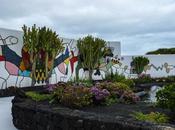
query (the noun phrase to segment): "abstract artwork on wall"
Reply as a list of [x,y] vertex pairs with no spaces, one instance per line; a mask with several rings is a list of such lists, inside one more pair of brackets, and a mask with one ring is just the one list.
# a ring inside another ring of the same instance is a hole
[[[26,47],[24,45],[21,49],[21,56],[20,56],[13,50],[8,46],[18,44],[18,38],[14,36],[8,36],[4,38],[0,35],[0,63],[3,63],[4,68],[8,74],[8,76],[4,77],[0,75],[0,79],[4,80],[3,81],[1,86],[2,89],[5,84],[5,88],[7,88],[7,81],[9,80],[10,76],[16,77],[16,81],[14,85],[15,86],[17,86],[17,83],[19,79],[19,77],[22,77],[19,82],[19,86],[24,79],[25,81],[25,77],[31,78],[31,69],[30,56]],[[58,69],[64,76],[68,75],[68,70],[70,69],[72,74],[74,71],[74,65],[77,61],[77,56],[75,56],[73,50],[71,50],[71,43],[66,43],[66,48],[64,52],[55,59],[53,67]],[[39,83],[44,81],[46,77],[45,76],[45,71],[44,73],[43,69],[36,69],[36,71],[35,80]],[[58,79],[57,83],[59,81]]]

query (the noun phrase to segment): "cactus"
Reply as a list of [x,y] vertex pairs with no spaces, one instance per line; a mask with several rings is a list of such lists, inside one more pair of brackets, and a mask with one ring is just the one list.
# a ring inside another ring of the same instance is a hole
[[83,68],[88,70],[89,72],[89,79],[92,80],[92,78],[93,70],[98,68],[100,63],[100,59],[104,56],[104,51],[106,47],[106,42],[104,40],[97,38],[91,37],[93,36],[87,36],[83,38],[78,40],[77,43],[77,47],[79,51],[79,62],[77,63],[81,64],[77,66],[81,66]]
[[[35,74],[36,69],[38,66],[42,68],[39,69],[45,69],[45,80],[47,84],[50,76],[51,76],[53,68],[54,60],[57,55],[58,54],[64,50],[63,41],[60,40],[57,34],[50,29],[45,27],[37,28],[36,29],[36,25],[33,25],[32,28],[28,27],[24,25],[22,29],[23,29],[24,34],[23,38],[24,44],[28,49],[28,51],[30,55],[30,60],[32,71],[32,76],[31,74],[32,80],[32,86],[33,84],[34,86],[36,73]],[[50,62],[51,66],[49,66],[48,62]],[[42,58],[44,58],[44,62],[43,60]]]
[[133,57],[132,60],[131,65],[133,69],[133,72],[139,75],[143,72],[145,66],[149,64],[149,59],[147,57],[139,56],[137,57]]

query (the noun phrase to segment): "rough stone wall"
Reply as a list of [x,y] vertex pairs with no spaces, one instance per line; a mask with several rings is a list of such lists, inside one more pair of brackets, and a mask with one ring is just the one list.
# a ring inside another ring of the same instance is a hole
[[71,109],[64,107],[50,107],[46,105],[38,105],[34,103],[36,102],[31,102],[30,100],[18,98],[17,97],[12,101],[13,103],[12,109],[13,121],[14,125],[20,130],[175,130],[175,128],[170,126],[161,126],[154,124],[142,122],[138,122],[134,120],[121,117],[112,118],[108,116],[106,116],[98,115],[94,113],[84,112],[79,110]]

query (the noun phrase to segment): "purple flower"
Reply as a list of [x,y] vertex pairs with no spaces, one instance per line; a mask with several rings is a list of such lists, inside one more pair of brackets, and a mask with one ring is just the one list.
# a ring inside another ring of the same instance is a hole
[[90,92],[96,95],[98,94],[100,90],[96,87],[92,87],[90,90]]
[[104,89],[102,90],[96,87],[92,87],[90,90],[91,93],[94,94],[96,100],[102,100],[111,94],[110,93],[107,89]]

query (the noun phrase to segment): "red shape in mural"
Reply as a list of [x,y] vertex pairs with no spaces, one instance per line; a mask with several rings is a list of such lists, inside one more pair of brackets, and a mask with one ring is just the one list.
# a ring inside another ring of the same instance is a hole
[[4,56],[0,56],[0,61],[5,61],[5,57]]
[[71,50],[72,56],[71,60],[70,58],[71,71],[73,74],[74,68],[74,63],[78,61],[78,57],[76,56],[74,56],[74,52],[72,51]]

